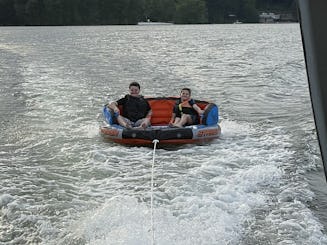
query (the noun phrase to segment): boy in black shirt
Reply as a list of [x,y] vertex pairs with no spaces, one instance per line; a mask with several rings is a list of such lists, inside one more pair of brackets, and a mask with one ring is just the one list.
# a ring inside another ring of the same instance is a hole
[[[151,116],[152,112],[149,104],[140,93],[140,85],[136,82],[132,82],[129,86],[129,93],[122,98],[117,101],[111,102],[108,107],[111,108],[117,116],[117,122],[122,126],[128,128],[136,127],[137,128],[147,128],[150,124]],[[120,111],[118,107],[121,104],[123,108],[122,115],[120,115]]]

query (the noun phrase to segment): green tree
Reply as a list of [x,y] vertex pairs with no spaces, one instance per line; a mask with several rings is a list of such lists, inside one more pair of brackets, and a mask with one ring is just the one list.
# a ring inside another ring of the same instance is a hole
[[100,24],[100,18],[99,1],[97,0],[80,0],[78,7],[79,18],[80,24],[84,25],[91,24]]
[[43,6],[43,2],[40,0],[28,0],[25,6],[26,20],[26,24],[31,25],[41,25],[42,23],[42,13],[44,10]]
[[63,1],[62,2],[62,10],[63,17],[62,15],[63,21],[63,25],[77,25],[81,23],[82,21],[81,14],[79,10],[79,5],[81,4],[81,0],[65,0]]
[[64,23],[64,11],[62,1],[65,1],[63,0],[43,0],[44,6],[44,12],[45,20],[43,24],[46,25],[63,25]]
[[14,6],[16,18],[16,23],[19,25],[25,25],[26,23],[26,18],[25,5],[27,1],[28,0],[14,0]]
[[11,25],[16,24],[16,17],[15,13],[14,2],[11,0],[0,0],[0,25]]
[[137,24],[138,20],[142,18],[143,4],[143,0],[99,0],[99,9],[100,23],[103,24]]
[[153,21],[183,23],[228,23],[237,19],[243,22],[258,22],[258,15],[259,11],[275,12],[280,13],[292,13],[296,18],[296,0],[0,0],[0,25],[76,25],[99,24],[135,24],[139,21],[149,19]]
[[[233,22],[239,19],[238,13],[239,13],[241,2],[240,4],[240,0],[231,0],[229,1],[225,1],[224,21],[224,23],[228,23]],[[231,16],[234,16],[234,18],[231,18]]]
[[208,14],[208,22],[211,23],[224,23],[224,17],[225,5],[225,1],[223,0],[207,0],[206,3],[207,10]]
[[257,23],[259,19],[259,15],[255,5],[256,5],[256,0],[242,0],[241,3],[239,15],[242,22],[253,23]]
[[145,4],[145,8],[144,13],[145,19],[149,19],[148,18],[152,21],[157,22],[172,22],[175,14],[175,0],[149,0],[144,3]]
[[124,14],[124,9],[126,8],[127,2],[129,0],[100,0],[99,4],[100,14],[100,23],[103,24],[123,24]]
[[206,6],[204,0],[182,0],[184,1],[179,0],[176,4],[176,11],[175,15],[174,22],[180,24],[194,24],[207,23],[207,17]]
[[127,24],[137,24],[138,22],[142,17],[143,4],[144,4],[143,0],[129,0],[128,5],[126,10]]

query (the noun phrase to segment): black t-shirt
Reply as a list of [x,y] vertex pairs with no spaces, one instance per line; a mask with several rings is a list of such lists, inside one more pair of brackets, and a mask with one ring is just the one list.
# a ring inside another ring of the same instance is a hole
[[117,104],[123,106],[123,113],[122,115],[127,118],[133,122],[135,122],[138,120],[146,117],[151,108],[147,100],[145,100],[143,96],[139,96],[135,97],[135,96],[126,95],[126,96],[122,98],[117,101]]

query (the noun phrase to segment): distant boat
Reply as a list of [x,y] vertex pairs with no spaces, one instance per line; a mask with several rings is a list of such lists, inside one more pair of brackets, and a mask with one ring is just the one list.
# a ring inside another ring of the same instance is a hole
[[151,22],[139,22],[136,24],[141,25],[171,25],[174,23],[164,22],[153,22],[149,21]]
[[241,24],[244,23],[237,20],[234,22],[232,23],[235,24]]
[[139,22],[136,24],[141,25],[171,25],[174,23],[164,22],[153,22],[149,19],[146,20],[148,21],[143,22]]

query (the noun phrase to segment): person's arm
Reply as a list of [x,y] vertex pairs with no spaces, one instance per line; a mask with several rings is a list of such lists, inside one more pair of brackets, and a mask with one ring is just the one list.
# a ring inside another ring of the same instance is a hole
[[114,111],[114,113],[120,114],[120,111],[118,107],[120,105],[124,105],[126,100],[126,96],[122,98],[117,101],[113,101],[109,103],[108,107]]
[[193,103],[193,108],[196,110],[199,115],[202,115],[204,112],[205,111],[201,109],[198,105],[194,104]]
[[150,109],[146,116],[146,119],[150,120],[148,121],[150,122],[152,115],[152,110]]
[[189,103],[193,108],[199,115],[201,115],[205,112],[195,103],[194,99],[191,99],[189,102]]
[[176,117],[176,113],[174,112],[173,111],[171,118],[169,122],[169,124],[173,124]]
[[173,124],[177,115],[178,109],[179,111],[178,105],[179,105],[178,101],[177,101],[174,106],[172,111],[172,115],[170,120],[169,123],[169,124]]
[[147,111],[148,111],[143,121],[140,126],[144,128],[148,127],[151,123],[152,110],[150,105],[148,101],[146,99],[145,101],[147,105]]
[[114,102],[109,103],[108,107],[114,111],[115,113],[119,113],[120,111],[118,107],[118,103],[116,101],[112,101]]
[[150,125],[152,113],[152,112],[151,108],[142,122],[140,126],[144,128],[145,128]]

